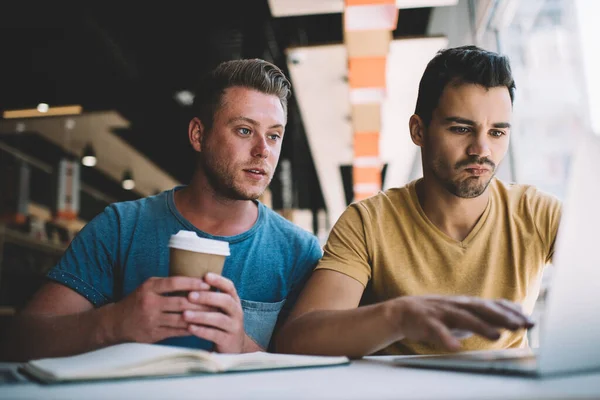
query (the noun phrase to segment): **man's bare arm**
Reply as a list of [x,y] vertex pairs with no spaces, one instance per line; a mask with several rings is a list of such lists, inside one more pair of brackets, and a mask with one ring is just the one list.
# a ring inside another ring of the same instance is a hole
[[494,301],[462,296],[455,297],[443,296],[405,296],[368,306],[357,308],[363,292],[362,284],[339,272],[328,270],[318,270],[313,273],[290,316],[276,338],[276,351],[287,353],[333,355],[345,355],[351,357],[361,357],[375,352],[399,340],[406,338],[413,340],[439,344],[451,350],[460,350],[460,343],[451,333],[452,329],[468,330],[492,340],[499,339],[499,327],[514,330],[532,326],[532,322],[510,303],[502,301]]
[[119,302],[96,308],[85,298],[66,286],[52,282],[44,284],[27,305],[15,318],[2,344],[2,360],[21,361],[37,358],[65,356],[93,350],[109,345],[131,341],[151,343],[170,337],[190,335],[187,322],[183,320],[181,312],[185,310],[204,310],[206,307],[193,304],[184,297],[165,297],[163,293],[184,290],[207,290],[211,287],[200,279],[182,277],[152,278],[148,280],[126,298]]
[[53,282],[49,282],[42,286],[29,303],[16,317],[10,328],[2,346],[3,359],[14,361],[23,361],[33,358],[51,356],[62,356],[90,350],[109,344],[110,336],[107,315],[107,308],[94,309],[93,305],[84,297],[65,286]]
[[332,270],[316,270],[307,283],[288,319],[276,337],[275,347],[277,352],[307,354],[360,356],[372,353],[395,341],[395,336],[386,319],[383,303],[371,306],[357,308],[364,290],[363,286],[353,278]]

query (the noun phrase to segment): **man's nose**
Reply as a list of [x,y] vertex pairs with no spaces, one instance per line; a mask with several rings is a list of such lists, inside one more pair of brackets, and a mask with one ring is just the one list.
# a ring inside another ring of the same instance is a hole
[[467,150],[468,156],[477,156],[481,158],[488,157],[492,154],[491,153],[489,142],[489,139],[485,133],[479,133],[476,135],[474,135],[473,139]]
[[267,143],[265,138],[257,136],[256,142],[255,143],[252,149],[252,156],[255,157],[262,158],[266,158],[268,157],[270,153],[270,149]]

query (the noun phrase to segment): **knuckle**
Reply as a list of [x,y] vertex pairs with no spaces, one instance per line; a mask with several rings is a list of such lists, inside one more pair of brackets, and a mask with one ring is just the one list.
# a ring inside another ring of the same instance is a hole
[[140,304],[142,309],[147,309],[151,307],[153,302],[152,296],[148,293],[146,292],[141,296],[140,300]]
[[233,293],[237,293],[234,283],[231,280],[227,279],[226,282],[227,288]]
[[244,330],[244,323],[243,318],[241,319],[236,320],[235,325],[236,331],[239,332],[243,332]]
[[460,295],[455,297],[455,302],[460,305],[466,305],[472,302],[472,299],[467,296],[463,295]]
[[[216,319],[216,323],[220,325],[221,326],[225,326],[229,325],[228,322],[229,322],[227,317],[225,315],[221,314],[220,313]],[[236,326],[236,323],[235,319],[232,325],[235,329]]]
[[240,305],[239,304],[233,297],[229,296],[228,303],[229,308],[234,312],[238,313],[241,309]]
[[427,329],[433,329],[436,327],[438,319],[431,316],[428,316],[423,319],[423,323],[424,323]]
[[187,307],[188,303],[187,299],[183,297],[178,297],[176,301],[176,307],[180,308],[178,309],[183,309]]
[[170,287],[174,287],[179,286],[182,284],[182,281],[180,276],[175,276],[173,277],[169,277],[168,283]]
[[152,287],[156,279],[155,277],[152,277],[144,281],[140,287],[141,290],[144,291],[148,290],[151,286]]

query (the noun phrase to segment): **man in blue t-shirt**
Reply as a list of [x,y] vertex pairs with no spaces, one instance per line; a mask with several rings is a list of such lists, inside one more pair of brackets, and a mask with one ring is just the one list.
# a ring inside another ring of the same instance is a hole
[[[6,358],[18,360],[75,354],[122,342],[161,343],[201,348],[230,353],[260,351],[268,348],[277,321],[283,321],[321,255],[321,249],[315,237],[271,211],[257,200],[270,183],[278,161],[287,118],[287,103],[291,84],[276,66],[261,60],[238,60],[222,63],[202,80],[194,102],[195,117],[189,122],[188,138],[197,156],[197,166],[189,185],[177,187],[157,195],[135,201],[112,204],[83,228],[59,262],[47,275],[48,279],[16,319],[5,346]],[[208,274],[203,278],[169,277],[169,237],[181,230],[193,231],[200,237],[228,241],[231,254],[226,260],[222,275]],[[173,291],[190,291],[187,297],[164,296]]]

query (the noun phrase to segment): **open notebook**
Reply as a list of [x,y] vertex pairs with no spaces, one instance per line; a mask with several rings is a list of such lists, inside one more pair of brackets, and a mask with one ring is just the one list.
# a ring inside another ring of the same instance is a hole
[[171,376],[195,373],[214,373],[261,370],[342,365],[350,363],[347,357],[331,357],[277,354],[260,352],[241,354],[222,354],[193,349],[151,344],[125,343],[74,356],[33,360],[23,365],[22,371],[43,382],[50,383],[126,378]]

